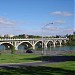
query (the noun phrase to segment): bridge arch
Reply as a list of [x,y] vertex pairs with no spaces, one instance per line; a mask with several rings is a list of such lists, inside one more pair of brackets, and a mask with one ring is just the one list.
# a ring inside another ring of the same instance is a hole
[[[38,41],[36,41],[34,45],[35,46],[35,50],[36,49],[40,48],[41,50],[42,46],[42,41],[40,40]],[[43,41],[43,47],[45,45]]]
[[23,41],[21,42],[17,45],[17,49],[20,50],[24,50],[32,48],[34,46],[28,41]]
[[67,40],[62,40],[61,44],[64,45],[69,41]]
[[60,46],[60,40],[56,40],[55,42],[55,46]]
[[63,45],[65,45],[65,41],[63,39],[61,43]]
[[54,46],[53,41],[51,40],[49,40],[46,44],[47,48],[48,47]]
[[2,42],[1,44],[0,42],[0,46],[4,46],[2,48],[5,50],[13,50],[11,49],[15,48],[13,44],[6,42]]

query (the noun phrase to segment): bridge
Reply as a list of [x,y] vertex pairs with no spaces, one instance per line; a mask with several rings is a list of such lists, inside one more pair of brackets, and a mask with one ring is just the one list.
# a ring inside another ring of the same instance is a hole
[[18,39],[14,38],[0,38],[0,46],[4,46],[6,50],[7,49],[11,49],[15,48],[15,50],[19,50],[19,48],[23,46],[23,50],[25,48],[26,49],[31,48],[35,50],[37,48],[41,47],[42,49],[42,43],[44,48],[45,46],[46,48],[51,46],[55,46],[54,47],[58,45],[61,46],[62,46],[62,42],[66,43],[66,41],[70,39],[66,38],[42,38],[44,39],[40,38],[26,38],[28,39],[24,38],[16,38]]

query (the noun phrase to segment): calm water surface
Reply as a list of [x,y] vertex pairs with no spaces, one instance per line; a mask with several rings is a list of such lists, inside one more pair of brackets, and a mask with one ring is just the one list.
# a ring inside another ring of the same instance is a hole
[[[75,46],[63,46],[59,47],[51,47],[46,50],[75,50]],[[5,50],[5,47],[4,46],[0,46],[0,50]],[[18,49],[23,50],[24,50],[24,47],[22,47]]]
[[62,46],[60,47],[52,47],[48,49],[55,50],[75,50],[75,46]]

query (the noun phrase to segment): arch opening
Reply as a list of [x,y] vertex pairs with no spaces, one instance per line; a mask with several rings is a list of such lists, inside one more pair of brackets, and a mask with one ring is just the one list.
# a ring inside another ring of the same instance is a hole
[[60,42],[57,40],[55,43],[56,46],[60,46]]
[[65,41],[63,39],[61,43],[63,45],[65,45]]
[[53,42],[51,41],[50,40],[47,44],[47,46],[48,48],[53,47]]
[[25,50],[32,49],[32,45],[28,42],[23,42],[18,46],[18,50]]
[[9,43],[2,43],[0,46],[1,50],[13,50],[14,48],[14,46]]
[[[41,50],[42,48],[42,41],[38,41],[35,45],[35,49],[37,50]],[[44,47],[44,42],[43,45]]]

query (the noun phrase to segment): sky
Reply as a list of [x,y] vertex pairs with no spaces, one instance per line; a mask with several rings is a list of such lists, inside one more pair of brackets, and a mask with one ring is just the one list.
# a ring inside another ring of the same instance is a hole
[[35,35],[42,35],[42,34],[46,36],[49,35],[47,36],[52,35],[61,35],[72,34],[75,28],[75,26],[74,21],[75,23],[74,17],[75,13],[74,15],[74,9],[75,11],[74,6],[75,0],[0,0],[0,35],[11,34],[16,35],[20,34]]

